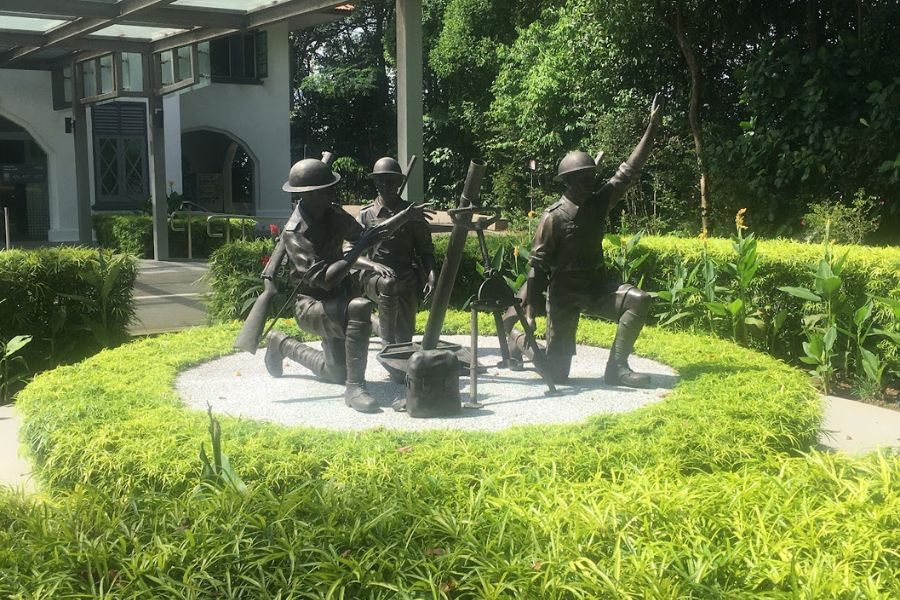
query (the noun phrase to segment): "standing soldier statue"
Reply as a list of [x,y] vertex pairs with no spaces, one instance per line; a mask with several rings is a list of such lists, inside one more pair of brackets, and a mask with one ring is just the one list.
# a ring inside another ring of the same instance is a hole
[[[363,253],[387,237],[411,218],[422,218],[421,211],[412,207],[400,212],[392,219],[365,230],[335,202],[335,186],[341,178],[326,163],[316,159],[303,159],[292,166],[288,180],[283,187],[285,191],[299,193],[296,226],[286,228],[282,235],[288,266],[296,286],[294,312],[297,323],[302,330],[322,337],[322,350],[316,350],[279,331],[272,331],[267,338],[266,367],[270,374],[277,377],[282,375],[284,357],[304,366],[324,381],[345,385],[345,403],[359,412],[378,412],[380,408],[365,388],[365,374],[371,328],[372,303],[363,296],[351,272],[351,268],[364,269],[373,267],[357,263]],[[265,279],[265,286],[275,286],[271,279]],[[346,242],[351,243],[346,254],[342,246]]]
[[[587,154],[581,151],[568,153],[559,164],[556,180],[566,185],[562,198],[544,211],[534,237],[526,286],[520,296],[524,298],[527,318],[532,322],[544,301],[543,294],[546,289],[547,337],[547,356],[552,378],[557,384],[568,380],[572,357],[575,353],[576,328],[581,313],[614,321],[618,325],[604,376],[605,384],[635,387],[650,387],[650,376],[631,371],[627,361],[649,311],[650,295],[606,272],[602,251],[606,219],[630,185],[638,176],[651,148],[661,117],[661,108],[657,95],[652,102],[649,125],[637,146],[611,179],[595,190],[596,162]],[[513,362],[520,364],[523,353],[527,353],[523,332],[513,329],[508,340]],[[512,329],[516,315],[510,311],[505,318],[507,330]]]
[[[361,280],[366,296],[377,303],[379,332],[383,345],[412,341],[415,325],[420,289],[426,301],[434,288],[436,279],[434,249],[428,224],[424,219],[415,219],[407,222],[388,238],[369,251],[369,257],[373,263],[370,269],[361,272]],[[410,204],[402,199],[398,192],[406,177],[397,161],[390,157],[384,157],[377,161],[370,176],[374,182],[378,195],[373,204],[363,209],[359,216],[359,222],[366,229],[375,227],[397,214],[409,208]],[[420,271],[424,271],[424,282],[420,278]]]

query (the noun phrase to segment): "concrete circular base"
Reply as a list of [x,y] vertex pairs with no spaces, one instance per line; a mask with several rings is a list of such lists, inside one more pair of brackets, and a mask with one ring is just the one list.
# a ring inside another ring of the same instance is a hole
[[[367,370],[368,389],[382,407],[382,413],[362,415],[344,405],[343,386],[320,382],[306,369],[289,360],[285,361],[283,378],[273,378],[265,370],[263,349],[255,355],[240,353],[220,358],[185,371],[177,377],[176,388],[188,406],[205,411],[209,402],[215,412],[290,425],[340,430],[362,430],[380,427],[402,430],[454,429],[480,431],[495,431],[518,425],[551,424],[580,422],[592,415],[630,411],[659,400],[673,387],[678,378],[672,369],[650,360],[632,356],[629,362],[634,370],[651,374],[655,388],[643,390],[603,385],[602,375],[608,356],[608,349],[580,346],[573,362],[569,383],[557,386],[560,395],[549,397],[544,396],[547,387],[529,362],[522,373],[496,368],[500,358],[498,339],[483,337],[479,339],[478,361],[489,369],[478,377],[478,399],[484,408],[466,409],[454,418],[416,419],[390,408],[393,401],[405,394],[405,387],[391,382],[375,357],[380,346],[378,339],[372,339]],[[460,388],[463,401],[469,398],[468,376],[460,376]],[[442,339],[468,346],[469,338],[464,336],[447,336]]]

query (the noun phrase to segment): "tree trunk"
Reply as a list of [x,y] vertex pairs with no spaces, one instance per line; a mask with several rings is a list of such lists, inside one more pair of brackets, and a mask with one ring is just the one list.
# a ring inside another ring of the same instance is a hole
[[807,44],[810,52],[817,52],[819,44],[819,11],[818,0],[807,0],[806,5],[806,30]]
[[674,30],[676,39],[680,50],[685,58],[691,77],[691,90],[688,117],[693,138],[700,180],[701,225],[704,232],[708,231],[709,199],[709,177],[704,155],[699,114],[700,96],[700,73],[695,52],[689,43],[682,22],[680,4],[676,4]]

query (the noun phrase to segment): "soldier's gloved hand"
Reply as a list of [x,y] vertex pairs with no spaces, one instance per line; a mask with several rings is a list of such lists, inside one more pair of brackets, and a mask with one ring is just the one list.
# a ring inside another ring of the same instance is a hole
[[420,221],[427,222],[434,219],[435,211],[428,207],[432,206],[432,203],[422,204],[416,204],[412,203],[397,215],[403,215],[404,221]]
[[374,267],[373,268],[374,272],[382,277],[396,278],[395,271],[391,268],[383,264],[377,262],[373,262]]
[[424,300],[426,303],[430,299],[435,287],[436,283],[436,276],[435,271],[431,270],[428,274],[426,283],[423,290],[424,296]]
[[658,124],[661,118],[663,101],[661,100],[659,92],[654,96],[651,108],[650,118],[650,122]]
[[354,245],[354,249],[358,246],[362,251],[372,247],[388,238],[393,231],[388,227],[382,226],[385,224],[381,224],[364,230],[360,236],[359,241]]

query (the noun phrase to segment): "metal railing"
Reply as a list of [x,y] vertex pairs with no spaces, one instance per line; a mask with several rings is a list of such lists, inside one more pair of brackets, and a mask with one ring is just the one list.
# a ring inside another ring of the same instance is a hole
[[[192,224],[195,219],[206,221],[206,232],[208,237],[215,238],[220,238],[224,237],[227,243],[231,241],[231,221],[239,221],[240,225],[241,239],[245,241],[247,232],[247,223],[252,221],[251,231],[257,219],[249,215],[202,212],[194,211],[189,209],[176,211],[169,214],[168,219],[170,230],[174,232],[187,232],[187,259],[193,259],[193,245]],[[215,233],[212,229],[215,222],[225,222],[224,231]],[[177,227],[176,222],[176,217],[185,217],[185,223],[183,227]]]
[[5,238],[5,249],[10,251],[11,247],[11,237],[10,222],[9,211],[8,207],[4,207],[3,210]]

